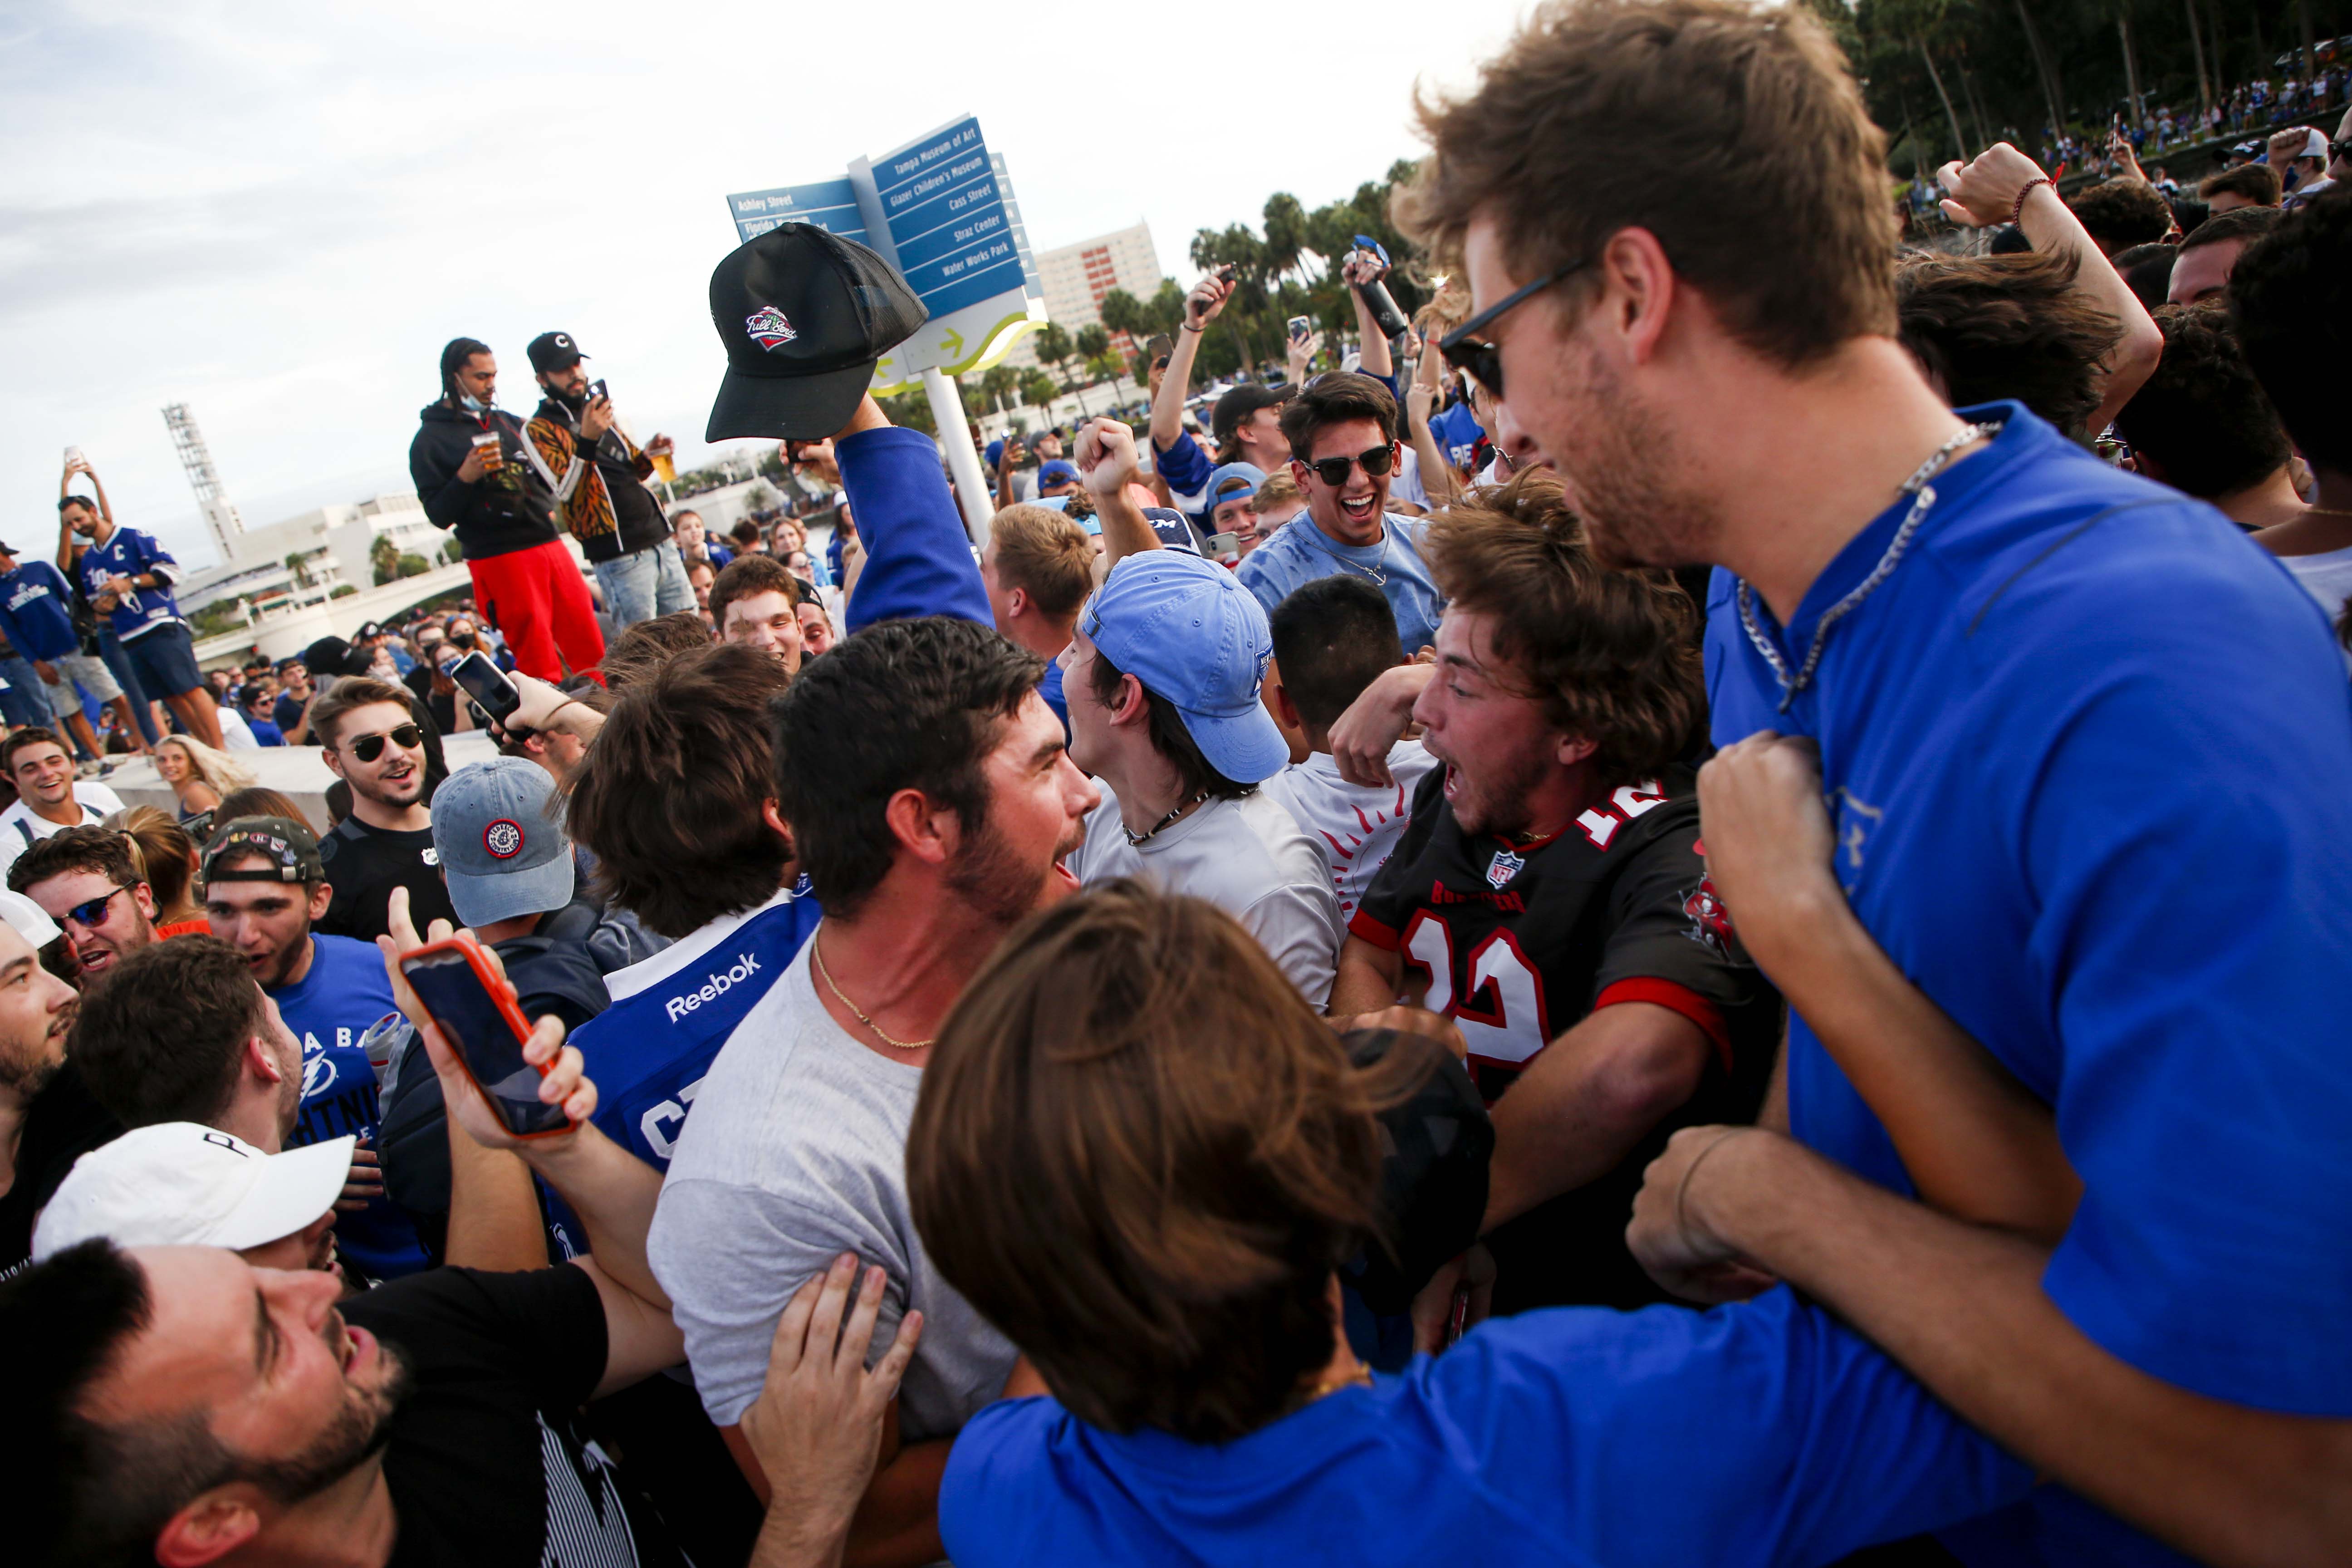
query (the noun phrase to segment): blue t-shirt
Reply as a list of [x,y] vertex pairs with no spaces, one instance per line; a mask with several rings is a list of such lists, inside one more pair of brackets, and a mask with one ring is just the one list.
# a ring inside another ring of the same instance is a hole
[[612,1005],[572,1035],[599,1090],[599,1107],[593,1120],[609,1137],[658,1170],[666,1171],[702,1079],[730,1032],[791,962],[822,917],[805,879],[753,910],[721,918],[646,960],[604,976]]
[[[289,1149],[351,1133],[375,1142],[381,1118],[375,1071],[357,1042],[372,1025],[396,1010],[382,954],[373,944],[314,932],[312,962],[302,979],[268,993],[302,1048],[304,1080],[298,1126],[286,1142]],[[337,1214],[334,1226],[339,1248],[377,1279],[395,1278],[425,1268],[428,1262],[406,1214],[381,1194],[359,1212]]]
[[[1933,481],[1938,498],[1895,571],[1829,635],[1814,682],[1781,711],[1777,680],[1741,627],[1732,581],[1719,571],[1710,597],[1706,658],[1715,739],[1724,743],[1766,728],[1816,738],[1837,828],[1836,867],[1855,912],[1901,970],[2047,1103],[2085,1195],[2042,1281],[2054,1304],[2103,1348],[2151,1374],[2210,1397],[2295,1415],[2352,1416],[2352,1357],[2343,1353],[2342,1303],[2352,1295],[2352,930],[2339,914],[2352,864],[2352,694],[2324,614],[2284,568],[2210,507],[2096,461],[2014,404],[1970,413],[2008,417],[1998,439]],[[1912,1191],[1886,1133],[1801,1016],[1791,1017],[1788,1049],[1790,1118],[1796,1137],[1883,1185]],[[1830,563],[1783,633],[1759,599],[1754,617],[1791,670],[1801,666],[1820,616],[1874,569],[1908,507],[1885,511]],[[2067,1505],[2152,1560],[2161,1549],[2069,1499]],[[2080,1544],[2051,1549],[2051,1562],[2091,1556]]]
[[[77,565],[85,590],[94,599],[104,592],[105,580],[113,576],[133,577],[152,573],[163,584],[177,575],[177,562],[150,535],[139,530],[116,527],[102,545],[92,545],[83,554]],[[167,585],[139,590],[123,597],[110,613],[109,623],[119,640],[127,642],[165,625],[179,623],[181,616],[176,602]]]
[[1433,437],[1457,469],[1467,469],[1473,461],[1478,443],[1484,438],[1484,433],[1466,400],[1457,402],[1430,419],[1430,427]]
[[52,660],[79,650],[79,640],[71,618],[72,590],[61,573],[47,561],[22,560],[16,570],[0,576],[0,627],[10,644],[29,659]]
[[1395,617],[1402,652],[1409,657],[1433,642],[1444,603],[1412,537],[1410,520],[1391,513],[1384,518],[1386,536],[1381,544],[1360,547],[1339,544],[1324,534],[1308,514],[1301,512],[1242,560],[1236,571],[1237,580],[1270,614],[1288,595],[1306,583],[1344,574],[1374,580],[1376,573],[1387,579],[1381,585]]
[[1193,1444],[1155,1428],[1118,1435],[1083,1424],[1048,1397],[1001,1401],[983,1409],[959,1433],[940,1488],[938,1520],[958,1568],[1052,1563],[1154,1565],[1327,1563],[1708,1564],[1715,1568],[1825,1563],[1864,1546],[1982,1513],[2025,1494],[2031,1473],[1962,1423],[1880,1352],[1783,1289],[1719,1310],[1553,1309],[1484,1324],[1439,1358],[1418,1357],[1403,1374],[1339,1391],[1230,1444]]
[[1040,695],[1062,724],[1066,740],[1069,733],[1068,711],[1064,688],[1064,673],[1057,660],[1048,660],[1046,670],[1039,689]]
[[1174,443],[1165,449],[1153,443],[1154,465],[1159,477],[1165,482],[1179,509],[1196,518],[1206,512],[1206,489],[1214,467],[1209,456],[1189,432],[1180,430]]
[[283,747],[286,743],[282,732],[277,724],[269,720],[255,718],[248,714],[246,721],[248,729],[261,747]]

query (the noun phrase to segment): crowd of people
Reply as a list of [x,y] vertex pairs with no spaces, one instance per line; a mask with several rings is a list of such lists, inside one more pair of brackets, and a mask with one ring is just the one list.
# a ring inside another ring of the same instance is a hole
[[[0,1489],[27,1563],[759,1564],[1347,1563],[2326,1564],[2352,1554],[2352,1363],[2341,1348],[2352,1190],[2347,806],[2318,785],[2352,767],[2352,452],[2330,410],[2352,195],[2187,215],[2149,184],[2077,195],[2006,142],[1939,174],[1959,243],[1899,245],[1879,130],[1813,14],[1730,0],[1549,0],[1463,92],[1418,106],[1430,150],[1395,216],[1455,280],[1392,340],[1368,302],[1383,261],[1350,256],[1361,346],[1347,369],[1231,384],[1188,419],[1193,350],[1231,291],[1212,270],[1155,360],[1147,427],[1101,416],[987,453],[994,511],[976,548],[937,441],[893,424],[864,388],[919,308],[870,251],[793,224],[747,241],[710,287],[731,369],[712,426],[769,429],[836,515],[833,562],[787,517],[719,541],[644,489],[647,464],[562,333],[530,347],[547,399],[529,422],[498,410],[490,351],[457,339],[414,455],[429,512],[464,543],[479,609],[328,641],[226,687],[220,710],[319,752],[336,782],[326,822],[253,782],[211,731],[204,678],[151,746],[181,809],[132,808],[78,767],[68,712],[1,740],[0,1402],[16,1445]],[[170,558],[138,540],[79,574],[136,648],[124,602],[169,605]],[[64,648],[20,584],[5,602],[18,652],[63,671]],[[447,668],[502,649],[512,701],[478,709]],[[499,754],[451,770],[442,736],[473,727]],[[604,625],[560,532],[588,555]]]

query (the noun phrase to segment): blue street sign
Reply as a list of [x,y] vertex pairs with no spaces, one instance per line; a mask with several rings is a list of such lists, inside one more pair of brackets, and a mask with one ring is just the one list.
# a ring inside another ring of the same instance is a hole
[[902,275],[935,319],[996,295],[1023,290],[1026,280],[1012,212],[1008,210],[1003,184],[974,118],[970,117],[872,162],[871,175]]
[[790,220],[812,223],[839,236],[866,243],[866,230],[849,179],[835,179],[729,195],[726,199],[740,241],[747,241]]

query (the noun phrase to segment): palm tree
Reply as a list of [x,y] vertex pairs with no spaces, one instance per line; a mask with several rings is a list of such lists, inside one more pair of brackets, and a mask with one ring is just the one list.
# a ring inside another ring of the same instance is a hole
[[[1075,351],[1069,333],[1060,323],[1048,321],[1041,328],[1033,340],[1034,350],[1039,361],[1061,373]],[[1066,390],[1070,390],[1066,372],[1063,376]]]
[[981,378],[981,389],[994,412],[1003,413],[1009,399],[1017,399],[1021,378],[1018,369],[1011,365],[1001,363],[987,370]]

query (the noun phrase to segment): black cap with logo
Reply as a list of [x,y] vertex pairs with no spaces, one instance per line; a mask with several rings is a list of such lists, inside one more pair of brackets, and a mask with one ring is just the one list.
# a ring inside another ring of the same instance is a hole
[[872,249],[814,226],[789,222],[745,242],[719,264],[709,283],[711,314],[730,363],[705,432],[709,441],[742,437],[824,439],[847,424],[870,384],[877,360],[920,328],[929,314],[897,271]]
[[567,369],[585,356],[570,334],[560,331],[548,331],[533,339],[527,347],[526,353],[534,372],[544,374]]

